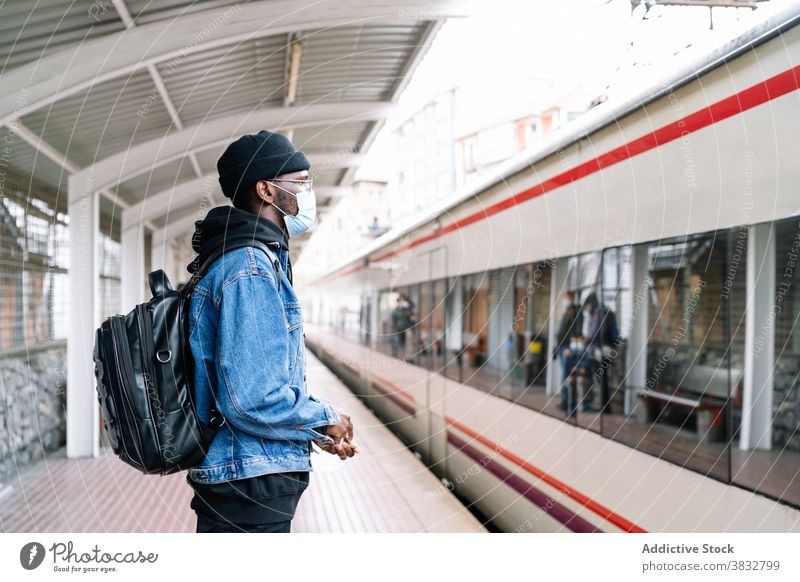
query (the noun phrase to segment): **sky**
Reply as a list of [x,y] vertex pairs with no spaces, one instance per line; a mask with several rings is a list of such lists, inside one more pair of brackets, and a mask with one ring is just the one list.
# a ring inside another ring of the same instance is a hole
[[392,130],[437,94],[457,86],[479,86],[493,107],[502,107],[510,80],[534,77],[551,79],[565,85],[584,84],[592,95],[606,93],[610,99],[620,98],[664,75],[682,62],[695,58],[743,32],[783,9],[800,9],[800,0],[771,0],[760,4],[757,10],[722,8],[713,8],[714,31],[710,30],[709,8],[703,7],[654,6],[648,12],[641,6],[632,12],[630,0],[473,0],[464,2],[466,17],[450,19],[441,29],[398,102],[401,113],[388,121],[370,150],[357,178],[388,178]]

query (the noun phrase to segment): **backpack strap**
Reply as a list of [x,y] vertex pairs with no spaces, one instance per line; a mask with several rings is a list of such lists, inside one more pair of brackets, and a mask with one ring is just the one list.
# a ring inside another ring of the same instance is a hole
[[[280,271],[280,263],[276,255],[269,247],[269,245],[257,240],[248,238],[229,241],[221,248],[215,250],[192,276],[183,291],[187,297],[188,296],[213,263],[217,259],[224,254],[235,249],[245,247],[251,247],[258,248],[265,252],[276,273],[278,291],[280,291],[281,282]],[[210,407],[209,425],[214,433],[226,423],[225,417],[213,403]]]
[[270,262],[275,270],[278,289],[280,291],[281,282],[280,271],[280,263],[275,254],[269,247],[269,245],[261,241],[250,238],[227,241],[224,246],[215,250],[211,254],[194,274],[187,285],[187,292],[191,292],[210,267],[219,257],[228,252],[243,247],[251,247],[258,248],[266,253]]

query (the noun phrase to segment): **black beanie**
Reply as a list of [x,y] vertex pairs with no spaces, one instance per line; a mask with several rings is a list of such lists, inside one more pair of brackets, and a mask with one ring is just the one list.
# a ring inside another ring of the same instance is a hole
[[238,192],[248,191],[257,181],[273,179],[281,175],[310,169],[310,163],[302,151],[296,150],[288,138],[279,133],[263,130],[255,134],[245,135],[228,145],[226,149],[217,162],[219,181],[223,194],[230,199]]

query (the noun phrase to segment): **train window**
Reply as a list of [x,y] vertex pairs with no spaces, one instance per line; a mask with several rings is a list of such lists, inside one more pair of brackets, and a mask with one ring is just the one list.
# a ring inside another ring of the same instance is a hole
[[487,356],[489,309],[489,282],[487,273],[468,274],[464,279],[464,300],[465,306],[464,313],[462,362],[463,370],[463,381],[468,384],[481,384],[482,377],[479,375]]
[[541,388],[545,387],[547,356],[548,325],[551,265],[545,261],[518,267],[515,275],[514,320],[512,328],[515,334],[514,341],[514,359],[511,379],[520,383],[527,388],[535,386]]
[[446,284],[445,280],[441,279],[432,283],[432,286],[430,327],[431,337],[429,344],[430,354],[431,370],[440,373],[444,370],[445,354],[444,347],[446,339],[445,328],[445,300]]
[[[763,397],[750,399],[751,421],[749,435],[732,452],[734,482],[800,507],[800,481],[797,477],[800,473],[800,261],[800,221],[796,218],[774,223],[768,235],[774,242],[774,292],[768,297],[772,304],[767,316],[755,329],[756,336],[753,340],[753,358],[771,362],[772,389],[767,402],[763,404]],[[768,333],[773,334],[774,348],[770,350],[765,340]],[[758,420],[767,415],[771,423],[763,423]],[[760,381],[754,388],[762,386]]]
[[[583,384],[577,396],[590,402],[570,422],[681,466],[800,506],[800,428],[800,266],[800,220],[794,218],[769,225],[766,239],[775,265],[767,287],[756,293],[747,284],[748,270],[760,277],[765,267],[749,265],[748,257],[754,226],[684,236],[500,269],[381,291],[377,296],[364,297],[360,308],[345,301],[332,321],[346,335],[360,326],[363,344],[497,396],[564,420],[560,388],[566,367],[561,358],[551,361],[547,344],[569,309],[561,306],[565,291],[572,291],[580,308],[580,333],[587,338],[598,333],[598,315],[614,324],[604,328],[595,347],[590,386]],[[770,318],[749,331],[760,357],[768,359],[771,377],[752,388],[749,404],[745,392],[745,338],[748,291],[753,301],[771,301]],[[548,368],[556,388],[545,389]],[[762,343],[768,336],[774,340],[774,349]],[[759,414],[744,415],[745,405]],[[769,385],[769,398],[758,388]]]
[[421,289],[426,284],[422,283],[413,285],[409,287],[409,298],[410,308],[413,314],[413,318],[407,340],[408,344],[407,353],[407,360],[418,365],[425,365],[422,359],[420,346],[421,340],[421,332],[420,327],[421,323],[424,318],[424,312],[422,304],[423,300],[421,293]]
[[463,383],[463,378],[461,374],[462,352],[463,348],[464,316],[465,311],[464,302],[464,276],[448,280],[444,304],[445,310],[445,319],[444,358],[442,375]]
[[429,348],[431,340],[431,332],[432,328],[430,311],[431,307],[431,297],[430,282],[424,281],[418,285],[418,321],[416,343],[414,347],[415,359],[417,365],[424,367],[429,367]]
[[[625,382],[624,401],[625,418],[611,417],[603,426],[603,433],[666,459],[723,479],[729,479],[730,465],[729,446],[738,430],[741,417],[740,407],[727,406],[728,399],[740,392],[743,369],[743,331],[738,324],[743,321],[745,270],[743,258],[736,269],[731,269],[730,258],[733,243],[729,232],[721,231],[664,240],[646,245],[648,262],[645,286],[649,308],[636,316],[647,318],[646,344],[632,345],[626,356],[627,372],[636,366],[636,359],[646,358],[643,386],[637,385],[636,373]],[[617,252],[604,255],[603,298],[611,303],[613,295],[618,306],[633,305],[633,298],[625,283],[624,263],[630,264],[630,253]],[[633,316],[632,309],[625,306],[621,329],[626,332],[636,323],[625,318]],[[613,292],[605,278],[616,282],[622,292]],[[728,296],[722,291],[727,287],[731,290]]]
[[378,336],[374,344],[374,348],[382,352],[398,357],[399,348],[404,344],[405,334],[400,331],[400,315],[398,302],[401,298],[403,291],[399,289],[395,291],[381,291],[378,295]]

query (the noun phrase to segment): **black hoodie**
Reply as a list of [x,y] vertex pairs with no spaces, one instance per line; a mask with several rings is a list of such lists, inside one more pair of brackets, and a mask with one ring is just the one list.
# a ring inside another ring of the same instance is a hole
[[[285,251],[289,250],[287,234],[275,223],[256,214],[230,206],[219,206],[211,209],[204,219],[195,222],[195,232],[192,238],[192,248],[199,254],[186,268],[193,275],[214,250],[242,239],[257,240],[265,243],[280,242],[281,249]],[[287,257],[287,277],[292,280],[291,262]]]

